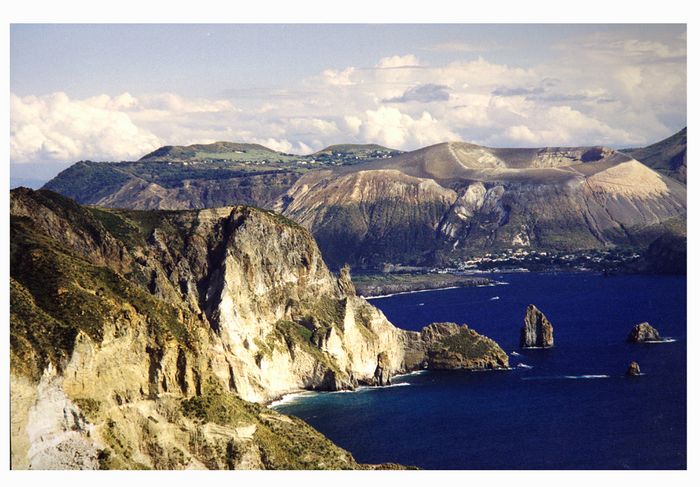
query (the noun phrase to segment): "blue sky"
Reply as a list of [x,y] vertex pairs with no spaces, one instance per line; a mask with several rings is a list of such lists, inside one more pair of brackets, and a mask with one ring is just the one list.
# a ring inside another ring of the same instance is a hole
[[11,158],[14,165],[33,162],[64,163],[80,159],[117,160],[134,158],[160,145],[230,140],[262,143],[279,150],[307,152],[340,142],[374,142],[402,149],[412,149],[446,140],[463,140],[491,146],[524,146],[597,144],[619,146],[641,145],[664,138],[686,125],[686,29],[684,25],[410,25],[224,25],[12,25],[11,30]]

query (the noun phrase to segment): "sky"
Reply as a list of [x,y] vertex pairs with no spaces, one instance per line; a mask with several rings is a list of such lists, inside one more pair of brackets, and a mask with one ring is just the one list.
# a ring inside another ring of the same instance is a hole
[[227,141],[260,143],[276,150],[305,154],[335,143],[375,143],[407,151],[439,142],[459,140],[495,147],[528,147],[573,145],[642,146],[665,138],[686,125],[686,25],[430,24],[354,25],[116,24],[13,24],[10,30],[10,155],[13,174],[38,163],[51,169],[79,160],[115,161],[136,159],[160,146]]

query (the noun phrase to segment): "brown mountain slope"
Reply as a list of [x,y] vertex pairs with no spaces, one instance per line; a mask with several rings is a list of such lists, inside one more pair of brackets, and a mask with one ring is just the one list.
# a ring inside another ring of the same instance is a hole
[[605,147],[558,147],[518,149],[491,148],[458,142],[450,142],[371,160],[338,164],[332,161],[314,166],[282,163],[276,167],[202,162],[192,165],[158,162],[101,164],[79,162],[46,186],[83,202],[113,207],[179,209],[210,207],[241,203],[277,210],[311,230],[331,267],[338,268],[346,262],[356,265],[374,267],[386,262],[401,263],[438,264],[496,250],[521,247],[545,250],[576,250],[627,245],[641,250],[663,231],[669,220],[685,222],[687,189],[680,183],[653,171],[628,155]]
[[675,179],[685,184],[687,180],[687,128],[683,128],[682,130],[664,140],[644,148],[628,149],[624,149],[623,152],[636,159],[655,170]]
[[309,173],[298,180],[275,208],[310,229],[317,239],[324,255],[331,265],[340,265],[344,261],[374,266],[383,262],[428,263],[496,249],[519,247],[572,250],[618,245],[644,246],[660,231],[667,220],[686,217],[686,191],[683,185],[659,174],[628,156],[606,148],[493,149],[462,143],[445,143],[362,165]]

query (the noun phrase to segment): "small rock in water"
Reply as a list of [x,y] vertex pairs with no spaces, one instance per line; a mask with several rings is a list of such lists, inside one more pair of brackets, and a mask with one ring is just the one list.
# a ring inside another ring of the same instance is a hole
[[637,324],[631,331],[628,336],[627,341],[633,343],[640,343],[652,341],[660,341],[661,339],[659,332],[655,329],[647,322],[642,322],[644,323]]
[[542,312],[536,306],[531,304],[527,307],[524,321],[524,325],[521,329],[521,333],[520,344],[521,348],[529,348],[534,347],[545,348],[552,347],[554,342],[553,337],[553,326]]
[[629,377],[634,377],[639,376],[641,375],[641,371],[639,365],[636,361],[632,361],[634,362],[631,362],[627,370],[626,375]]

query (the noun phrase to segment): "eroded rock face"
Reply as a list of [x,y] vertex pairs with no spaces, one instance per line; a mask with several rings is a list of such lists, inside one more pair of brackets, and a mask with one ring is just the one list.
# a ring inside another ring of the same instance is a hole
[[542,312],[536,306],[531,304],[527,307],[524,321],[524,325],[521,329],[521,333],[520,344],[521,348],[545,348],[552,347],[554,343],[553,332],[553,326]]
[[[12,463],[18,468],[44,467],[77,468],[301,468],[275,453],[279,442],[293,442],[279,448],[292,448],[301,437],[328,443],[329,456],[304,453],[307,468],[359,468],[351,456],[305,425],[290,423],[281,415],[266,413],[243,401],[263,402],[300,389],[340,390],[374,382],[379,360],[381,384],[404,368],[403,332],[389,323],[381,312],[356,295],[347,269],[338,280],[326,267],[312,237],[303,228],[275,214],[245,207],[176,212],[131,212],[84,208],[51,192],[21,189],[11,193],[12,244],[11,273]],[[48,369],[56,372],[49,384],[43,379]]]
[[[52,192],[21,189],[11,192],[11,335],[12,463],[20,469],[34,466],[79,468],[360,468],[350,455],[301,422],[253,405],[302,389],[329,390],[352,389],[359,384],[388,385],[395,374],[419,368],[503,368],[508,359],[498,345],[464,326],[436,323],[419,333],[404,331],[393,326],[380,311],[355,294],[348,268],[337,278],[327,269],[312,237],[305,229],[271,212],[244,207],[174,212],[141,212],[82,207]],[[279,452],[302,449],[298,462]],[[54,371],[47,383],[46,370]]]
[[632,361],[634,362],[631,362],[627,370],[626,375],[629,377],[634,377],[639,376],[641,375],[641,371],[639,365],[636,361]]
[[630,332],[628,336],[627,341],[631,343],[640,343],[647,342],[660,341],[661,337],[658,331],[654,328],[647,322],[643,322],[634,326]]

